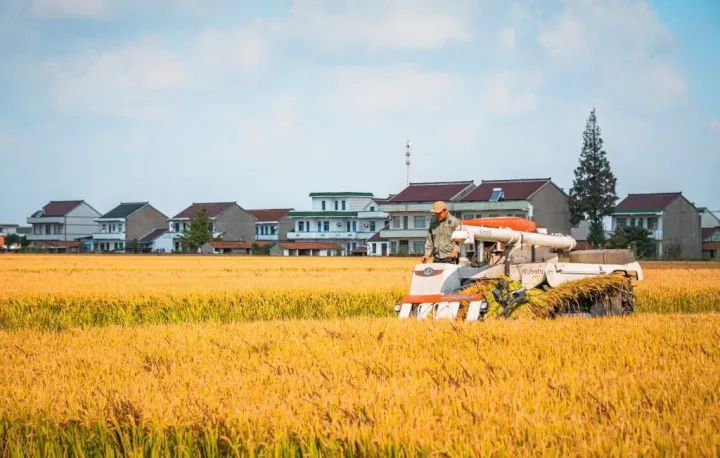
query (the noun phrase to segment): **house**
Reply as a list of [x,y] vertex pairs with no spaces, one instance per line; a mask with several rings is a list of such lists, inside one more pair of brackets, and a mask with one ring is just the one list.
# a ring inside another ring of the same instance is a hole
[[714,213],[706,207],[699,207],[698,211],[701,217],[701,228],[714,228],[720,226],[720,218]]
[[137,249],[142,252],[147,253],[168,253],[172,252],[173,244],[173,239],[167,229],[161,228],[163,229],[156,229],[137,240]]
[[220,237],[225,241],[242,241],[251,242],[255,240],[255,234],[256,218],[241,207],[235,202],[213,202],[211,203],[194,203],[173,217],[168,220],[169,236],[172,240],[172,251],[182,251],[180,239],[184,232],[189,229],[191,217],[203,210],[206,210],[213,226],[213,237]]
[[20,226],[16,224],[0,224],[0,236],[6,236],[14,234],[18,233],[17,232],[17,228]]
[[[372,194],[368,192],[314,192],[309,195],[312,202],[312,211],[289,211],[288,217],[292,223],[292,230],[287,233],[287,241],[306,242],[315,242],[319,241],[331,243],[335,247],[342,246],[341,255],[350,255],[356,248],[366,246],[367,240],[387,223],[387,214],[381,211]],[[280,253],[285,251],[278,249],[274,253]]]
[[629,226],[643,227],[651,232],[651,236],[656,243],[658,256],[667,257],[678,257],[692,259],[699,259],[702,255],[702,243],[701,218],[697,208],[679,192],[665,193],[631,194],[617,204],[611,218],[611,228],[614,232],[618,227]]
[[477,187],[453,205],[456,214],[463,219],[508,216],[521,217],[534,221],[538,226],[543,227],[550,233],[556,233],[569,234],[571,229],[569,207],[567,194],[549,178],[532,179],[484,180]]
[[204,244],[201,248],[201,252],[208,254],[231,254],[252,255],[252,243],[241,241],[214,241]]
[[270,254],[274,256],[327,256],[338,255],[338,244],[334,242],[301,242],[288,241],[286,242],[280,242],[271,248]]
[[720,260],[720,225],[710,228],[702,228],[702,258],[710,260]]
[[74,200],[70,201],[51,201],[41,209],[33,213],[26,221],[32,226],[32,232],[26,236],[33,247],[47,249],[55,251],[79,251],[83,248],[80,239],[90,239],[97,228],[96,219],[101,216],[99,212],[83,200]]
[[258,209],[246,210],[256,218],[255,237],[255,241],[276,242],[280,240],[287,240],[287,233],[293,229],[293,223],[287,214],[294,209],[291,208],[287,209]]
[[476,188],[473,181],[455,181],[453,182],[430,182],[412,183],[399,193],[393,196],[380,205],[381,209],[389,215],[390,223],[388,227],[380,231],[379,238],[384,239],[389,243],[389,254],[407,253],[420,255],[424,253],[424,248],[431,217],[431,208],[434,202],[440,200],[445,201],[450,212],[455,214],[453,205]]
[[[367,256],[385,256],[389,255],[389,240],[386,238],[384,238],[380,235],[381,231],[378,231],[372,236],[368,239],[367,244]],[[388,228],[386,227],[381,230],[385,230]]]
[[156,209],[147,202],[120,203],[120,204],[96,220],[97,224],[97,230],[92,237],[94,251],[143,251],[138,242],[149,234],[167,226],[167,216]]

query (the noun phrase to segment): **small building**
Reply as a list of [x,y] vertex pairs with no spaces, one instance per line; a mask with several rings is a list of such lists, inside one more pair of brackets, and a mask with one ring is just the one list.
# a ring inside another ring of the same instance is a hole
[[611,228],[613,232],[619,227],[628,226],[635,226],[644,228],[650,231],[652,239],[656,242],[658,256],[667,257],[676,257],[690,259],[700,259],[702,255],[702,243],[701,218],[697,208],[679,192],[665,193],[631,194],[617,204],[611,218]]
[[292,223],[292,230],[288,232],[287,237],[288,241],[307,242],[329,242],[335,247],[339,246],[344,247],[339,254],[349,255],[357,248],[366,246],[368,239],[387,223],[387,214],[380,210],[380,206],[375,201],[372,193],[366,192],[314,192],[309,195],[312,201],[312,211],[289,211],[288,216]]
[[702,246],[702,258],[710,260],[720,260],[720,224],[716,227],[710,228],[702,228],[702,235],[703,239]]
[[204,244],[201,248],[201,253],[210,254],[229,254],[252,255],[252,246],[250,243],[242,241],[214,241]]
[[294,209],[289,208],[287,209],[252,209],[246,210],[256,218],[255,235],[255,240],[265,242],[276,242],[280,240],[287,240],[287,233],[293,229],[293,221],[288,217],[288,213]]
[[299,242],[290,241],[286,242],[280,242],[271,248],[270,254],[274,256],[328,256],[339,255],[337,243],[323,242]]
[[172,250],[172,238],[168,236],[170,234],[166,229],[162,228],[160,229],[156,229],[141,237],[137,242],[137,250],[144,253],[170,253]]
[[20,226],[16,224],[0,224],[0,236],[7,236],[12,235],[17,233],[17,228]]
[[96,220],[97,224],[97,230],[92,237],[94,251],[110,252],[143,251],[144,247],[139,246],[139,241],[148,235],[164,228],[167,223],[167,216],[156,209],[147,202],[132,202],[120,204]]
[[83,245],[81,241],[67,241],[45,240],[41,240],[32,242],[32,247],[58,253],[80,253],[83,249]]
[[52,201],[26,219],[32,227],[32,232],[26,236],[33,247],[47,249],[55,251],[70,251],[82,249],[82,243],[78,246],[74,243],[53,243],[57,242],[75,242],[81,239],[90,239],[97,228],[96,219],[101,216],[99,212],[83,200],[75,200],[71,201]]
[[251,242],[255,240],[256,217],[241,207],[235,202],[213,202],[211,203],[194,203],[173,217],[168,220],[169,238],[173,238],[172,251],[182,251],[180,239],[184,232],[189,229],[191,217],[203,210],[206,210],[213,226],[213,237],[220,237],[225,241],[240,241]]
[[[367,248],[367,256],[389,256],[389,239],[381,237],[380,231],[379,231],[368,239]],[[387,228],[383,228],[384,231]]]

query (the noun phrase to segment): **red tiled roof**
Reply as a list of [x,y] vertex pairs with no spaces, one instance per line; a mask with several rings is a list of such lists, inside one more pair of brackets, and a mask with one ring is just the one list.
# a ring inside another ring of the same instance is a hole
[[251,244],[247,242],[241,241],[214,241],[209,244],[214,248],[219,249],[217,248],[224,249],[248,249],[252,248]]
[[327,242],[280,242],[279,246],[285,249],[313,250],[317,249],[321,250],[326,249],[335,249],[339,246],[335,243]]
[[551,178],[542,178],[540,179],[493,180],[483,181],[479,186],[461,200],[464,201],[489,201],[494,188],[501,188],[503,192],[503,200],[526,200],[542,186],[551,181]]
[[49,241],[35,241],[33,242],[35,246],[43,248],[78,248],[81,246],[81,242],[77,241]]
[[289,211],[294,210],[290,208],[288,209],[259,209],[245,210],[247,211],[257,218],[258,221],[279,221],[286,216]]
[[703,242],[702,245],[702,250],[707,250],[720,249],[720,242]]
[[367,248],[365,247],[358,247],[354,249],[353,248],[352,253],[360,254],[367,253]]
[[417,183],[412,183],[402,191],[388,200],[387,203],[408,202],[433,202],[439,200],[447,201],[454,197],[469,186],[473,185],[473,181],[459,181],[457,182],[439,182]]
[[79,205],[84,202],[81,200],[75,200],[71,201],[52,201],[43,207],[44,216],[51,217],[55,217],[64,216]]
[[189,218],[203,209],[206,209],[210,218],[215,218],[231,206],[237,204],[234,202],[215,202],[213,203],[194,203],[173,217],[174,218]]
[[675,192],[673,193],[662,193],[640,194],[630,194],[618,204],[615,208],[616,211],[621,210],[661,210],[663,209],[676,198],[682,194],[679,192]]
[[702,228],[702,240],[704,240],[712,236],[715,231],[720,231],[720,226],[716,227],[704,228]]

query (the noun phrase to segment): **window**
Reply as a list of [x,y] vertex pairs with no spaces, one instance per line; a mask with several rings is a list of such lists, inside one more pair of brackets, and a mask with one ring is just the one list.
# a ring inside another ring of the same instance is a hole
[[617,219],[616,217],[616,227],[625,227],[627,224],[627,219],[623,217],[622,218],[618,217]]
[[496,213],[492,213],[488,215],[490,216],[489,217],[493,218],[494,217],[499,217],[500,215]]
[[323,200],[321,203],[321,208],[324,212],[326,209],[326,201]]
[[424,242],[422,241],[413,241],[412,247],[414,255],[415,254],[423,254],[424,252]]
[[119,248],[122,250],[124,250],[124,242],[120,242],[119,244]]
[[344,199],[342,202],[342,210],[345,211],[346,209],[346,202]]
[[642,228],[643,227],[644,219],[645,218],[638,218],[638,227]]
[[321,221],[317,221],[317,232],[322,232],[322,223]]
[[123,225],[124,224],[120,223],[118,225],[118,232],[121,233],[123,232]]
[[414,227],[417,229],[422,229],[426,227],[426,217],[424,216],[414,216]]
[[357,221],[352,221],[352,232],[356,232],[357,230]]
[[635,227],[635,218],[630,218],[630,225],[631,227]]
[[310,222],[308,221],[306,221],[306,232],[310,232]]
[[370,221],[369,224],[369,229],[371,232],[375,232],[376,230],[376,222],[374,221]]
[[259,233],[259,226],[256,225],[256,227],[255,234],[258,235]]
[[371,243],[369,244],[370,248],[370,253],[372,254],[376,254],[376,245],[375,243]]
[[334,201],[334,208],[336,212],[338,209],[339,202],[338,201]]
[[329,232],[330,230],[330,222],[328,221],[324,221],[323,224],[323,229],[325,232]]
[[375,207],[374,206],[370,206],[370,212],[374,212],[375,211]]
[[45,233],[46,235],[50,235],[50,225],[45,225]]
[[275,235],[277,231],[277,226],[275,225],[273,225],[270,227],[271,231],[271,235]]
[[648,220],[648,229],[655,230],[657,229],[657,218],[655,217],[649,217]]
[[351,230],[351,223],[350,221],[346,221],[346,232],[350,232]]
[[397,252],[397,241],[391,241],[390,244],[390,250],[392,254],[398,253]]
[[304,223],[303,221],[299,221],[298,224],[298,230],[299,232],[303,232],[304,230]]
[[101,228],[101,232],[103,233],[107,233],[107,224],[102,224]]
[[393,229],[400,229],[401,225],[401,217],[399,216],[392,216],[392,225]]

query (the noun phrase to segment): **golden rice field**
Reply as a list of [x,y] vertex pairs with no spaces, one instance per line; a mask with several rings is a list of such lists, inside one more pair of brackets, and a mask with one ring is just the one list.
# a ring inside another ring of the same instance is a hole
[[720,263],[644,263],[646,280],[637,285],[637,314],[626,318],[530,320],[491,320],[480,323],[399,321],[391,308],[407,290],[414,259],[80,256],[4,255],[0,263],[0,456],[312,455],[577,456],[720,456]]

